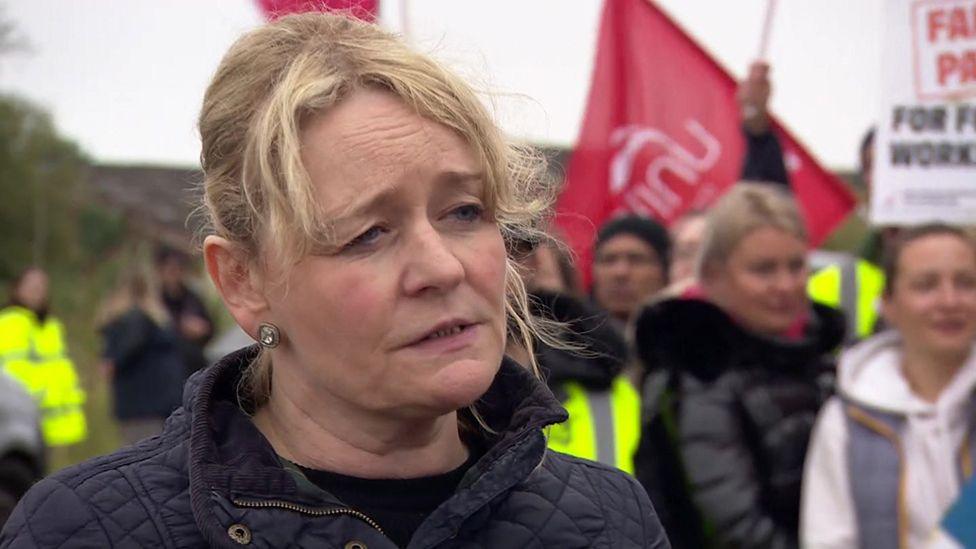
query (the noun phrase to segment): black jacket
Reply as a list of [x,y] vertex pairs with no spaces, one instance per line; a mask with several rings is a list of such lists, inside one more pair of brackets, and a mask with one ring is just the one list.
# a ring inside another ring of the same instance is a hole
[[[700,547],[785,548],[797,546],[801,479],[806,448],[818,410],[830,392],[832,376],[831,352],[840,344],[844,332],[843,317],[833,309],[815,305],[805,337],[796,341],[773,340],[744,331],[716,306],[701,300],[672,299],[651,306],[640,313],[635,325],[637,350],[643,364],[651,371],[646,386],[645,422],[662,417],[667,441],[652,449],[642,444],[637,459],[638,475],[659,508],[667,505],[672,514],[662,517],[676,547]],[[670,472],[684,481],[670,484],[661,462],[667,458],[661,445],[672,451],[678,470]],[[668,398],[661,399],[651,395],[663,385]],[[660,426],[644,425],[647,436],[651,436]],[[684,490],[691,505],[677,501]]]
[[[208,364],[204,354],[204,348],[214,335],[214,326],[213,321],[205,305],[198,295],[183,284],[177,294],[162,293],[161,298],[179,335],[179,344],[183,357],[186,377],[203,368]],[[179,331],[180,321],[185,316],[193,316],[205,321],[208,325],[208,330],[200,336],[192,339],[183,336]]]
[[[359,546],[374,549],[393,547],[393,543],[354,510],[283,468],[276,454],[235,402],[241,371],[255,356],[255,346],[232,354],[192,378],[185,391],[184,406],[168,419],[164,433],[113,454],[72,467],[38,483],[21,501],[0,536],[0,548],[45,547],[239,547],[299,547],[338,548]],[[541,427],[565,419],[565,413],[544,386],[518,365],[506,360],[489,391],[479,401],[480,412],[498,434],[486,442],[490,448],[463,478],[456,493],[429,516],[414,535],[409,547],[669,547],[648,497],[637,482],[619,471],[547,451]]]
[[753,134],[746,130],[742,130],[746,143],[746,150],[741,171],[740,179],[746,181],[756,181],[776,184],[786,190],[791,191],[789,177],[779,139],[772,129],[760,134]]
[[132,308],[101,328],[104,344],[103,356],[114,363],[114,372],[112,382],[115,416],[121,420],[144,418],[155,418],[164,419],[180,405],[182,388],[185,378],[182,356],[176,334],[169,329],[160,326],[144,312],[137,308]]
[[627,345],[623,337],[612,324],[607,314],[574,297],[565,294],[542,290],[534,290],[530,296],[530,307],[533,315],[565,323],[565,330],[559,336],[564,340],[583,348],[579,351],[558,349],[537,341],[536,355],[545,374],[548,385],[555,392],[559,392],[561,383],[575,381],[592,390],[608,390],[615,377],[619,375],[627,359]]

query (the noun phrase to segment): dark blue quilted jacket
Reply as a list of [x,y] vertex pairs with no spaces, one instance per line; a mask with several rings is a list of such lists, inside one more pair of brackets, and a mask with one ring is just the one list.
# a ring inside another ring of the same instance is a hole
[[[237,405],[236,390],[242,369],[251,361],[257,349],[249,348],[231,355],[190,380],[185,391],[184,406],[169,417],[163,434],[117,452],[70,468],[36,484],[17,507],[0,536],[0,548],[55,547],[236,547],[395,548],[373,521],[283,467],[272,448]],[[667,548],[668,543],[644,489],[629,476],[598,464],[546,451],[542,427],[565,419],[565,413],[545,387],[522,368],[507,360],[478,406],[488,424],[500,434],[487,442],[491,447],[469,471],[454,494],[428,517],[412,538],[409,548],[638,547]]]

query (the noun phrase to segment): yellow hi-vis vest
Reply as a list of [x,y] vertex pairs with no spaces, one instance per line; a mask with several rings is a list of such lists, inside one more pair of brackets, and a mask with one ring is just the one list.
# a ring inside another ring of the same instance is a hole
[[814,301],[839,309],[844,313],[847,321],[847,343],[853,343],[874,334],[879,313],[878,306],[885,284],[885,278],[882,270],[867,260],[856,258],[852,258],[839,264],[828,266],[816,272],[810,277],[807,288],[809,297]]
[[50,446],[62,446],[76,443],[85,439],[87,433],[86,422],[82,405],[86,396],[81,389],[73,363],[66,355],[62,326],[59,321],[49,316],[41,323],[33,311],[19,306],[11,306],[0,311],[0,363],[4,372],[20,382],[38,403],[41,415],[41,426],[46,444]]
[[621,376],[615,379],[607,391],[592,391],[575,382],[566,382],[561,386],[568,396],[563,403],[570,417],[566,422],[551,426],[548,433],[548,447],[553,450],[616,467],[634,475],[634,455],[638,447],[640,435],[640,399],[638,393],[629,380]]

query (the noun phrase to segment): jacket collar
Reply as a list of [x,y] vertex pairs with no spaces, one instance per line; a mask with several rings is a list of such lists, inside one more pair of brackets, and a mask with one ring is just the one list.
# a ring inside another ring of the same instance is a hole
[[673,298],[654,303],[641,310],[635,321],[635,341],[638,354],[647,368],[653,368],[682,366],[688,368],[688,372],[701,378],[710,379],[720,375],[726,368],[738,364],[797,372],[797,368],[813,362],[837,348],[844,335],[844,318],[836,310],[817,304],[812,304],[810,321],[803,336],[796,340],[777,339],[756,334],[744,329],[719,307],[710,302],[695,298]]
[[6,313],[16,314],[25,317],[33,324],[42,324],[47,320],[48,314],[48,307],[46,306],[39,311],[27,307],[14,302],[3,308],[3,312]]
[[896,415],[930,414],[942,414],[952,418],[973,418],[976,411],[971,404],[976,393],[976,343],[972,347],[968,358],[939,397],[935,403],[926,402],[914,394],[901,369],[903,339],[897,331],[890,330],[873,336],[857,344],[845,352],[838,367],[838,390],[846,400],[866,408]]
[[[256,344],[230,354],[216,364],[192,376],[184,391],[184,407],[190,418],[190,433],[188,459],[191,504],[198,526],[212,544],[225,536],[226,525],[219,525],[213,510],[215,496],[229,502],[239,498],[275,500],[320,507],[342,505],[335,497],[323,491],[302,490],[291,472],[285,469],[271,446],[239,406],[238,392],[243,372],[258,354]],[[442,506],[435,514],[443,515],[425,535],[448,535],[455,524],[528,476],[541,461],[546,449],[541,428],[566,420],[567,414],[545,386],[524,368],[506,357],[490,387],[475,406],[484,421],[495,433],[475,435],[482,438],[487,451],[463,479],[449,512]]]

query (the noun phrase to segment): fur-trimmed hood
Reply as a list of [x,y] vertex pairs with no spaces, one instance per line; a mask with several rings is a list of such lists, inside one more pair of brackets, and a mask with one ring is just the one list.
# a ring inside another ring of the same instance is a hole
[[797,364],[806,364],[836,349],[843,340],[845,324],[843,315],[835,309],[817,304],[812,305],[810,317],[802,337],[795,340],[778,339],[752,333],[739,326],[730,316],[713,303],[698,298],[671,298],[647,306],[637,314],[634,326],[634,342],[638,356],[647,370],[679,367],[702,380],[714,379],[727,368],[746,363],[773,369],[795,368]]

